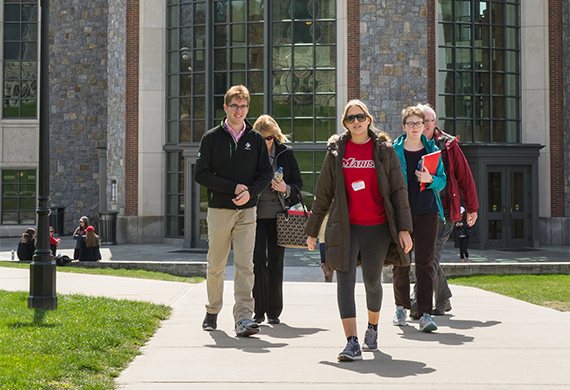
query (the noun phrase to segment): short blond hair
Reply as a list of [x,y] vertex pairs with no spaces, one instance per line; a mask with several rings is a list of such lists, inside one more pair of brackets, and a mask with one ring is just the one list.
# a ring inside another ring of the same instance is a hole
[[287,137],[283,134],[279,126],[273,117],[269,116],[271,115],[264,114],[257,119],[253,125],[253,128],[263,134],[267,134],[272,135],[277,139],[278,143],[282,144],[289,141]]
[[240,85],[235,85],[237,86],[233,86],[226,92],[224,100],[226,105],[230,104],[233,98],[237,98],[239,100],[246,100],[248,105],[249,105],[250,101],[250,96],[249,91],[246,86]]
[[402,116],[402,125],[404,126],[406,123],[407,119],[411,116],[415,115],[419,117],[423,120],[425,120],[425,115],[423,111],[417,106],[411,106],[402,110],[401,114]]

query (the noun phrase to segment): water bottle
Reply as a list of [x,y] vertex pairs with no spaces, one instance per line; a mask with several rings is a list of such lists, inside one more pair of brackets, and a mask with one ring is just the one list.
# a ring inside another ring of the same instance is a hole
[[273,179],[277,181],[281,181],[283,178],[283,168],[281,167],[280,166],[276,172],[275,171],[274,177]]

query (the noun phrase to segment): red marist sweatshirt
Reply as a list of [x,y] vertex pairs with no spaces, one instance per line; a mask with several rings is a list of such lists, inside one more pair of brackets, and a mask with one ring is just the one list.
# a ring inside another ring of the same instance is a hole
[[343,170],[349,210],[349,219],[351,224],[364,225],[374,225],[381,224],[387,221],[383,200],[379,191],[373,155],[373,144],[370,138],[365,144],[356,144],[349,140],[346,146],[345,154],[343,158]]

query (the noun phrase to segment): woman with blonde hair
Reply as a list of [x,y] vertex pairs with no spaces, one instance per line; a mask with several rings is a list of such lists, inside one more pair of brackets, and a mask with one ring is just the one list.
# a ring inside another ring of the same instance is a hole
[[336,271],[337,287],[337,301],[347,343],[345,349],[337,356],[340,361],[362,360],[361,349],[357,334],[355,295],[356,267],[361,264],[366,297],[368,323],[362,347],[364,351],[377,351],[378,323],[383,294],[381,280],[382,269],[385,262],[402,265],[410,265],[408,253],[412,246],[411,236],[412,222],[408,201],[407,188],[398,158],[386,134],[375,129],[373,125],[373,119],[364,103],[359,100],[350,100],[345,108],[342,123],[346,130],[343,134],[333,135],[329,140],[326,154],[316,188],[312,210],[305,231],[308,236],[307,243],[310,250],[315,248],[318,234],[324,219],[329,215],[325,233],[326,239],[326,261],[328,269]]
[[303,183],[298,163],[291,147],[283,144],[288,141],[275,120],[270,115],[261,115],[254,124],[253,128],[261,133],[265,140],[272,167],[275,172],[282,170],[279,175],[275,175],[269,187],[261,193],[257,207],[257,221],[255,245],[253,258],[255,279],[253,291],[253,296],[255,300],[254,315],[254,321],[260,323],[264,321],[266,314],[269,324],[277,324],[283,308],[283,293],[282,295],[284,247],[277,245],[277,225],[276,214],[287,210],[290,206],[299,202]]

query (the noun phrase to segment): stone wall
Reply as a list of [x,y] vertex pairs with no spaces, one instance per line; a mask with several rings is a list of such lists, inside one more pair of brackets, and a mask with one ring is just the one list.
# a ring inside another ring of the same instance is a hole
[[124,215],[124,196],[117,196],[117,202],[110,203],[110,186],[111,180],[116,180],[117,188],[117,194],[123,194],[125,186],[125,137],[126,125],[125,118],[126,84],[126,0],[109,0],[109,16],[108,21],[109,25],[108,48],[108,96],[107,100],[108,108],[107,149],[107,186],[108,208],[114,211],[119,211],[120,215]]
[[97,144],[106,140],[107,128],[107,24],[108,10],[106,0],[52,0],[50,8],[50,159],[51,205],[65,207],[64,233],[69,234],[75,228],[81,215],[87,215],[95,221],[98,210],[99,168]]
[[427,101],[427,0],[411,0],[403,2],[396,0],[362,0],[360,4],[360,47],[361,65],[360,69],[361,81],[360,91],[361,98],[368,106],[372,114],[377,120],[375,125],[395,138],[402,134],[400,111],[408,106]]
[[564,84],[564,108],[564,120],[562,121],[564,125],[564,212],[564,216],[570,219],[570,123],[567,118],[570,118],[570,4],[566,1],[562,1],[562,64]]

